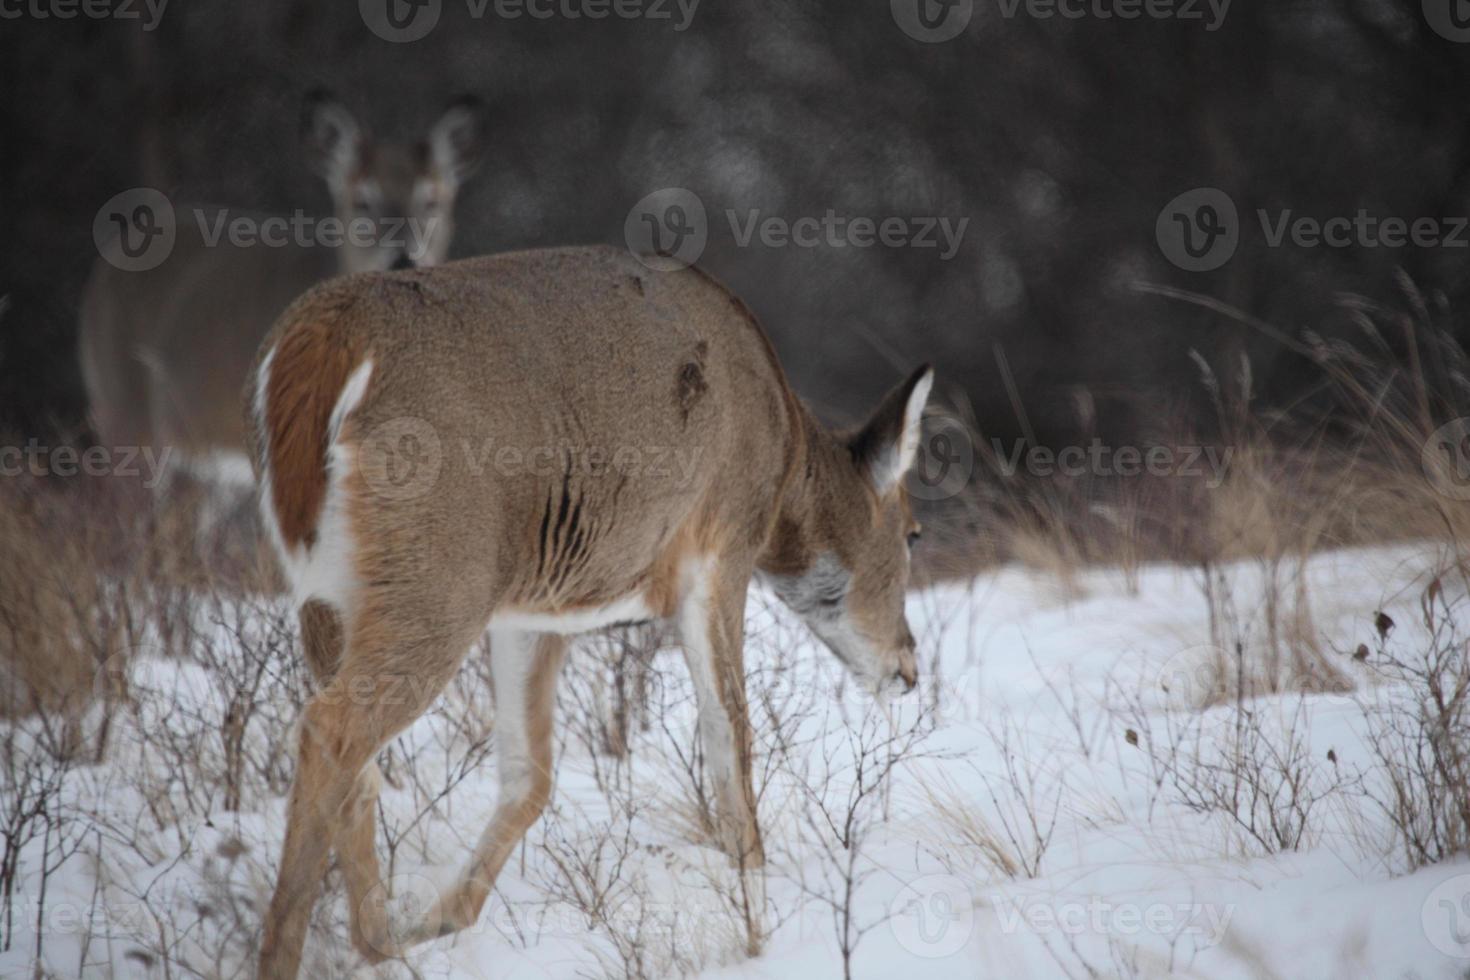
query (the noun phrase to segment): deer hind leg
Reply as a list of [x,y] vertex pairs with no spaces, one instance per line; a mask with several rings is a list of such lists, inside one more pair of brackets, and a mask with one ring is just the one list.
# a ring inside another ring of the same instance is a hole
[[492,629],[490,637],[491,678],[495,702],[494,736],[496,741],[499,793],[496,809],[459,881],[432,908],[412,935],[413,942],[450,934],[475,923],[506,860],[548,803],[552,786],[553,739],[552,735],[557,681],[568,643],[564,636]]
[[[389,948],[385,889],[381,889],[376,847],[376,804],[381,784],[381,776],[376,760],[364,765],[341,811],[342,820],[333,829],[333,844],[345,882],[350,913],[353,945],[367,958],[374,961],[384,958]],[[318,690],[326,686],[337,672],[345,647],[341,618],[332,606],[318,601],[309,601],[300,608],[299,616],[305,657]]]
[[752,749],[743,674],[743,621],[746,579],[732,581],[723,576],[713,562],[707,562],[688,579],[678,614],[680,637],[696,691],[698,707],[698,727],[706,768],[714,782],[717,832],[732,865],[742,870],[760,868],[764,863],[751,776]]
[[[327,866],[331,843],[337,843],[350,891],[361,890],[378,896],[367,907],[376,910],[382,900],[367,814],[376,802],[376,781],[362,775],[383,745],[419,717],[441,691],[468,650],[474,629],[425,633],[421,624],[396,626],[382,617],[357,619],[335,674],[307,704],[302,717],[297,772],[288,806],[287,829],[276,886],[266,918],[259,968],[261,978],[294,978],[299,968],[310,913]],[[363,938],[358,947],[374,963],[400,952],[383,931],[370,935],[367,926],[383,930],[383,918],[372,911],[365,917],[353,903],[354,936]]]

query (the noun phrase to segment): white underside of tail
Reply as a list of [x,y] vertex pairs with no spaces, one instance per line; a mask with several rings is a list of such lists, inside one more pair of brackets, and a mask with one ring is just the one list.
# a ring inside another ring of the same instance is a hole
[[275,350],[270,351],[261,363],[255,388],[254,407],[261,455],[260,507],[263,523],[275,548],[296,605],[315,599],[333,605],[348,623],[358,589],[355,540],[350,522],[344,482],[355,462],[355,446],[339,442],[342,424],[363,399],[372,372],[373,362],[367,359],[348,377],[331,414],[327,433],[326,490],[317,520],[315,544],[309,548],[303,543],[289,548],[282,535],[273,504],[268,429],[265,423],[269,373]]

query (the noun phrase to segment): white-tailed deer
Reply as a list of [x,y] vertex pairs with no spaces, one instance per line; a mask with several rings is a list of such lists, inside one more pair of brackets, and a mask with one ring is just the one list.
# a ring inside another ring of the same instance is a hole
[[377,142],[343,105],[320,91],[309,96],[303,111],[302,134],[309,163],[331,189],[338,221],[373,229],[366,235],[273,235],[270,243],[227,234],[224,222],[242,217],[261,226],[267,216],[217,209],[175,208],[176,241],[166,260],[148,271],[126,271],[98,258],[84,292],[79,327],[79,355],[96,438],[107,445],[167,448],[175,461],[243,458],[244,442],[237,396],[262,339],[287,305],[308,288],[338,273],[438,264],[446,258],[453,232],[452,209],[458,185],[476,166],[483,138],[482,107],[468,96],[454,101],[418,144]]
[[[308,918],[334,847],[345,877],[355,946],[373,962],[475,922],[504,862],[550,798],[555,689],[568,635],[624,621],[665,620],[676,624],[698,694],[698,729],[715,792],[720,843],[742,870],[764,862],[754,803],[743,665],[743,615],[749,581],[758,573],[871,690],[915,683],[917,667],[904,607],[915,524],[902,481],[915,456],[932,372],[922,367],[888,395],[865,426],[846,434],[826,430],[794,395],[765,335],[740,300],[696,269],[656,274],[621,249],[588,247],[523,252],[454,262],[438,268],[360,275],[325,283],[295,302],[263,343],[245,400],[263,517],[299,604],[304,649],[318,686],[305,708],[279,875],[265,924],[259,974],[293,978],[299,966]],[[497,808],[461,878],[415,926],[390,934],[374,848],[378,750],[428,708],[488,627],[500,790]]]

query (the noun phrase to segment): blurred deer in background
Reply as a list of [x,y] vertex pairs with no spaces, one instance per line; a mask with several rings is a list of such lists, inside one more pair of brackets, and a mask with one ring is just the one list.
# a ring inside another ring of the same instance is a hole
[[[372,229],[368,235],[347,234],[339,244],[292,235],[276,241],[234,241],[223,226],[241,215],[224,209],[176,209],[176,241],[167,258],[154,269],[127,272],[99,257],[86,286],[80,315],[79,355],[95,433],[101,444],[167,450],[171,465],[248,481],[239,399],[251,363],[263,337],[294,297],[335,274],[434,265],[446,259],[453,234],[453,208],[458,188],[479,164],[484,138],[483,106],[473,97],[456,98],[419,141],[409,144],[376,140],[345,106],[323,91],[309,95],[303,111],[302,134],[309,165],[326,181],[342,226]],[[265,215],[246,215],[260,225]]]

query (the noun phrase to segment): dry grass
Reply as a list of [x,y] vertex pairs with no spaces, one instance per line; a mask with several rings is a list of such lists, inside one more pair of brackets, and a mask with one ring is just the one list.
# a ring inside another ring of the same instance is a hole
[[[1362,329],[1358,343],[1328,342],[1308,332],[1299,341],[1211,298],[1147,285],[1140,290],[1208,308],[1224,319],[1272,335],[1292,354],[1313,361],[1319,382],[1297,405],[1284,412],[1261,409],[1249,361],[1214,366],[1196,355],[1200,384],[1213,408],[1213,417],[1180,424],[1174,434],[1134,448],[1143,454],[1156,449],[1181,465],[1169,471],[1123,475],[1107,467],[1038,474],[1001,453],[964,403],[946,422],[967,432],[975,450],[975,476],[956,498],[918,506],[930,531],[918,554],[918,581],[970,576],[999,562],[1017,562],[1056,584],[1065,599],[1082,596],[1085,570],[1101,565],[1120,570],[1131,588],[1144,562],[1168,561],[1194,568],[1211,616],[1210,643],[1220,651],[1213,702],[1285,691],[1343,691],[1352,688],[1350,675],[1320,644],[1305,569],[1309,557],[1329,549],[1407,541],[1443,541],[1454,552],[1459,576],[1470,582],[1470,492],[1461,461],[1447,456],[1434,444],[1442,425],[1470,416],[1470,357],[1450,331],[1447,311],[1435,307],[1406,280],[1402,282],[1403,309],[1388,309],[1351,296],[1341,302]],[[1031,431],[1017,396],[1014,411],[1023,431]],[[1077,431],[1092,431],[1084,400]],[[1189,412],[1160,412],[1161,417],[1190,419]]]
[[920,778],[920,787],[945,844],[953,846],[968,857],[976,856],[993,872],[1010,879],[1021,877],[1025,856],[1014,856],[1013,842],[992,827],[971,799],[950,780],[940,776],[930,780]]

